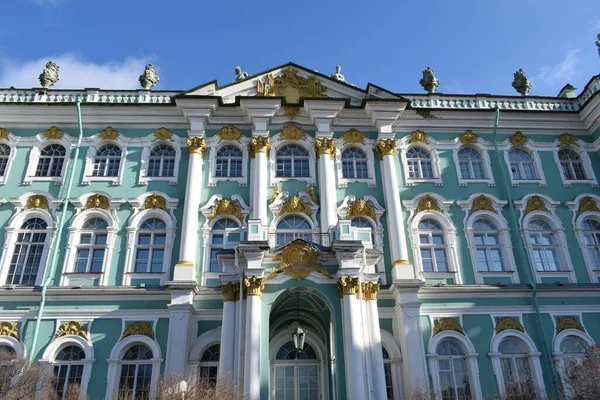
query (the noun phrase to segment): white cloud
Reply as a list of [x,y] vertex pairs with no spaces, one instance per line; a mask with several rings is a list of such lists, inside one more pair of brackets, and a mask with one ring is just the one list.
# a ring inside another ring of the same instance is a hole
[[455,79],[448,83],[444,83],[444,81],[441,82],[440,87],[438,91],[445,94],[464,94],[465,90],[461,83],[457,80],[455,80]]
[[580,60],[578,54],[580,49],[569,50],[565,59],[554,65],[545,65],[540,68],[540,73],[533,78],[532,81],[541,81],[546,85],[555,88],[557,85],[561,87],[570,81],[574,76],[576,72],[576,67]]
[[37,5],[37,6],[48,7],[56,7],[60,5],[65,1],[63,0],[33,0],[33,3]]
[[122,61],[111,61],[99,64],[85,60],[73,54],[68,53],[62,55],[45,57],[30,61],[22,61],[6,59],[0,59],[0,88],[6,88],[12,86],[18,88],[25,88],[40,87],[38,77],[44,68],[47,61],[52,60],[59,66],[60,81],[53,88],[74,89],[91,88],[114,89],[135,89],[140,88],[138,77],[143,73],[145,65],[151,61],[154,57],[134,58],[130,57]]

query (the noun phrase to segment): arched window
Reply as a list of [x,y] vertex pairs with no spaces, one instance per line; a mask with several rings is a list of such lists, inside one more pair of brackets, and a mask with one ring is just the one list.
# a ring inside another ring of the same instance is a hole
[[54,383],[54,388],[57,394],[60,399],[69,399],[69,388],[75,386],[80,387],[82,383],[82,378],[84,369],[84,365],[81,361],[85,359],[85,352],[80,346],[70,345],[59,351],[54,360],[54,375],[56,379]]
[[421,258],[423,272],[449,272],[449,266],[447,252],[447,247],[444,236],[444,231],[440,223],[433,219],[428,218],[421,221],[418,226],[420,258]]
[[409,177],[409,178],[426,179],[433,179],[434,175],[431,152],[423,148],[415,146],[406,151],[406,155]]
[[600,222],[592,218],[588,218],[583,221],[581,225],[583,230],[583,235],[585,246],[585,251],[589,257],[589,261],[592,265],[592,269],[596,271],[600,271]]
[[232,145],[227,145],[222,147],[217,151],[216,158],[216,167],[214,173],[216,177],[242,177],[242,171],[243,155],[242,151],[239,147]]
[[521,340],[515,337],[510,336],[503,339],[498,348],[502,376],[504,383],[504,390],[507,395],[519,395],[523,396],[536,394],[536,388],[534,382],[534,377],[532,373],[532,369],[528,346]]
[[532,219],[527,225],[528,232],[527,237],[528,246],[531,253],[533,263],[536,270],[541,272],[546,271],[559,271],[564,269],[561,264],[559,257],[559,247],[555,232],[543,219]]
[[476,150],[470,147],[465,147],[460,149],[457,154],[459,162],[459,166],[460,172],[462,179],[486,179],[485,172],[482,155]]
[[140,400],[146,400],[150,398],[150,394],[153,366],[151,360],[153,357],[152,350],[148,347],[142,344],[135,344],[128,348],[123,357],[121,364],[119,375],[118,397],[123,399]]
[[276,155],[276,177],[293,178],[305,178],[310,176],[309,161],[309,153],[305,148],[297,144],[287,144],[278,149]]
[[563,172],[564,176],[566,180],[585,180],[589,178],[587,178],[584,166],[580,156],[574,151],[570,149],[563,149],[558,152],[558,156]]
[[100,218],[92,218],[86,220],[81,230],[80,241],[77,247],[77,255],[75,265],[75,272],[80,273],[102,273],[105,260],[105,254],[107,249],[108,225],[106,221]]
[[52,144],[45,147],[41,150],[35,174],[36,177],[57,177],[61,176],[63,167],[65,161],[66,151],[65,147],[59,144]]
[[275,358],[277,360],[315,360],[318,358],[316,353],[314,349],[307,343],[304,344],[304,348],[300,351],[296,350],[295,346],[293,341],[290,341],[281,346],[281,347],[278,351]]
[[368,171],[367,156],[365,152],[361,149],[356,147],[349,147],[344,149],[341,155],[342,161],[342,177],[348,179],[368,179],[369,177]]
[[167,228],[165,222],[158,218],[148,218],[142,222],[138,232],[133,272],[138,273],[162,273],[164,270],[165,248],[166,244]]
[[[174,148],[165,144],[161,144],[151,148],[148,164],[148,177],[173,177],[175,169],[176,152]],[[118,166],[117,168],[117,174],[118,172]]]
[[477,257],[477,266],[479,271],[502,271],[506,270],[505,261],[502,254],[503,244],[500,239],[500,235],[495,223],[486,218],[478,218],[473,224],[473,240]]
[[388,400],[394,400],[394,392],[392,376],[391,367],[391,360],[389,354],[386,349],[382,346],[382,352],[384,367],[385,380],[386,390],[386,396]]
[[4,144],[0,144],[0,176],[4,176],[6,172],[11,152],[11,148],[8,145]]
[[314,349],[307,343],[304,344],[304,349],[300,351],[296,350],[293,341],[289,341],[280,347],[275,357],[274,364],[274,390],[276,399],[318,399],[320,382],[318,357]]
[[209,272],[222,272],[222,267],[218,264],[217,255],[220,252],[229,245],[232,245],[240,241],[239,224],[234,220],[230,218],[223,218],[216,221],[213,225],[211,230],[210,249],[210,263],[208,267]]
[[[588,351],[588,346],[586,342],[582,339],[573,335],[571,335],[564,338],[561,342],[560,347],[560,351],[562,354],[563,362],[567,363],[579,363],[583,360],[586,355]],[[567,367],[569,366],[565,365]]]
[[277,223],[276,240],[277,245],[282,245],[290,242],[296,239],[302,239],[306,241],[312,242],[312,228],[307,220],[299,215],[292,214],[284,217]]
[[511,149],[508,154],[513,180],[535,180],[539,179],[536,170],[535,163],[530,153],[527,152],[521,149]]
[[363,217],[353,217],[351,220],[351,226],[357,228],[358,234],[356,238],[364,243],[374,244],[374,237],[373,226],[371,222],[367,218]]
[[214,344],[205,350],[201,357],[199,366],[198,370],[199,374],[199,378],[208,382],[212,386],[216,385],[218,370],[220,354],[220,344]]
[[38,273],[44,261],[42,259],[44,252],[47,236],[47,224],[42,218],[31,218],[24,222],[19,230],[13,253],[11,260],[6,282],[7,285],[18,285],[31,286],[35,285]]
[[436,351],[437,355],[439,379],[441,392],[441,398],[445,400],[463,400],[471,398],[471,387],[465,352],[459,343],[457,343],[454,339],[448,338],[442,340],[438,345]]
[[93,160],[93,165],[92,176],[97,177],[115,177],[119,176],[120,167],[122,154],[122,150],[116,145],[110,144],[101,147],[96,153]]

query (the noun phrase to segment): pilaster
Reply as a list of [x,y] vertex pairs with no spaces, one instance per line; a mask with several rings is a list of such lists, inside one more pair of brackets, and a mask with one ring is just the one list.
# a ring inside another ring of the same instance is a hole
[[169,312],[169,329],[165,373],[179,376],[181,380],[185,379],[185,374],[188,369],[189,345],[191,341],[190,334],[191,319],[193,314],[193,300],[195,292],[192,290],[180,290],[176,289],[171,291],[171,302],[168,306]]
[[367,343],[366,346],[370,360],[370,365],[369,370],[371,371],[370,382],[372,386],[373,399],[378,400],[387,400],[385,373],[383,363],[383,359],[380,328],[377,301],[377,295],[381,286],[377,282],[377,277],[373,280],[361,283],[362,296],[364,303],[366,318],[365,325],[368,331]]
[[236,349],[236,332],[240,329],[239,322],[236,318],[236,303],[239,299],[240,289],[240,283],[235,281],[236,277],[222,277],[220,289],[223,296],[223,315],[222,319],[220,355],[218,374],[218,378],[233,378],[235,374],[235,364],[234,364]]

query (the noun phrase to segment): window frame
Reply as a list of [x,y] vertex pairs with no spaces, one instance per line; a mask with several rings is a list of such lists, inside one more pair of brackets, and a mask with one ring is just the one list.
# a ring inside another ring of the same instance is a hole
[[[377,186],[375,174],[375,160],[373,150],[374,141],[369,139],[365,139],[365,144],[359,143],[345,143],[340,139],[335,140],[337,149],[336,152],[335,159],[337,175],[337,188],[346,188],[349,183],[359,182],[360,183],[366,183],[370,188]],[[342,154],[344,150],[349,148],[357,148],[364,152],[366,156],[368,178],[345,178],[343,175],[343,163]]]
[[[270,186],[276,186],[281,182],[291,181],[294,180],[314,184],[316,183],[316,174],[315,167],[317,158],[316,157],[314,146],[314,139],[308,135],[302,140],[284,140],[280,138],[280,134],[279,133],[271,138],[272,148],[269,155],[270,167]],[[277,176],[277,152],[283,147],[291,144],[298,145],[306,150],[308,154],[309,177],[281,177]]]
[[[453,158],[457,174],[459,186],[468,186],[469,184],[484,183],[490,186],[495,186],[495,183],[488,150],[483,146],[473,144],[467,145],[462,145],[459,141],[459,146],[453,149]],[[481,159],[482,167],[485,177],[483,178],[474,178],[472,179],[463,177],[460,166],[459,152],[464,149],[471,149],[479,153]]]
[[[238,231],[240,235],[240,241],[244,240],[245,226],[235,216],[229,215],[225,215],[216,218],[209,222],[208,229],[203,228],[204,234],[203,236],[204,240],[203,275],[207,275],[205,279],[218,278],[224,271],[210,271],[211,252],[213,248],[212,238],[215,233],[223,235],[223,244],[217,248],[224,249],[230,242],[228,239],[228,234]],[[214,230],[216,223],[225,219],[229,219],[237,223],[238,227],[224,230]],[[230,241],[234,244],[238,242]]]
[[[75,139],[65,133],[61,139],[46,140],[42,134],[38,134],[35,138],[30,149],[28,162],[23,183],[25,185],[30,185],[34,182],[51,182],[57,185],[62,185],[65,181],[66,176],[65,176],[71,161],[71,152],[76,143]],[[41,156],[41,150],[46,147],[53,144],[60,145],[65,148],[65,157],[60,175],[52,177],[44,176],[36,176],[36,172]]]
[[[434,183],[435,186],[442,186],[443,182],[441,176],[439,166],[440,161],[438,152],[434,147],[423,143],[413,143],[415,144],[404,145],[400,147],[400,151],[406,186],[412,186],[417,183]],[[420,148],[428,152],[431,157],[432,170],[433,178],[411,178],[409,171],[407,153],[411,148]]]
[[596,270],[594,267],[594,263],[587,250],[588,246],[586,245],[585,234],[588,231],[583,228],[583,222],[588,219],[591,219],[600,222],[600,212],[586,211],[577,216],[578,210],[574,207],[578,204],[582,197],[588,196],[593,198],[598,202],[598,197],[587,194],[589,195],[579,195],[577,201],[567,205],[573,210],[573,229],[579,245],[579,247],[585,261],[585,265],[592,283],[600,283],[600,265]]
[[[572,336],[576,337],[584,342],[587,346],[588,350],[596,344],[593,339],[587,332],[583,332],[577,329],[565,329],[556,335],[553,341],[552,356],[553,354],[554,361],[560,377],[566,398],[570,398],[572,392],[568,386],[565,375],[565,360],[568,356],[569,353],[563,353],[560,348],[565,339]],[[579,319],[581,322],[581,315]]]
[[[557,166],[564,187],[569,187],[573,184],[588,184],[593,186],[591,187],[597,187],[598,185],[597,179],[587,149],[571,145],[563,146],[556,148],[553,152],[553,156]],[[572,151],[578,155],[584,170],[587,179],[575,179],[571,180],[566,178],[559,156],[560,150],[568,150]]]
[[[138,184],[143,185],[147,185],[148,182],[166,182],[170,185],[178,185],[179,171],[181,163],[182,153],[182,140],[178,137],[174,135],[170,140],[157,140],[153,134],[144,138],[143,139],[140,166],[138,181]],[[161,145],[167,145],[171,147],[175,150],[175,156],[174,175],[158,177],[148,175],[148,171],[152,149]]]
[[[526,184],[530,183],[537,184],[541,187],[546,187],[547,185],[545,174],[542,165],[538,150],[535,149],[529,142],[523,146],[511,146],[509,142],[505,147],[503,153],[510,180],[512,186],[518,186],[521,184]],[[509,156],[509,152],[516,149],[521,150],[527,153],[531,156],[535,171],[539,179],[526,179],[520,180],[515,178],[512,171],[511,162]]]
[[9,133],[6,139],[0,139],[0,144],[8,146],[10,152],[6,160],[7,160],[5,168],[4,173],[0,175],[0,186],[7,184],[10,174],[12,166],[16,157],[16,154],[18,150],[17,143],[17,137]]
[[[207,185],[210,187],[216,187],[218,183],[226,181],[237,182],[239,187],[244,187],[248,186],[248,171],[249,157],[248,148],[249,138],[244,137],[239,140],[222,140],[216,135],[208,139],[209,153],[209,168],[208,181]],[[215,176],[217,161],[217,151],[226,146],[234,146],[240,149],[242,153],[242,169],[240,177],[219,177]]]
[[[122,184],[123,177],[126,163],[127,163],[127,144],[120,134],[116,140],[103,140],[96,135],[90,139],[92,139],[88,148],[83,177],[81,183],[83,185],[88,185],[92,182],[108,182],[116,186]],[[119,147],[121,151],[119,166],[119,170],[116,176],[93,176],[93,171],[96,157],[100,149],[108,145],[113,145]]]

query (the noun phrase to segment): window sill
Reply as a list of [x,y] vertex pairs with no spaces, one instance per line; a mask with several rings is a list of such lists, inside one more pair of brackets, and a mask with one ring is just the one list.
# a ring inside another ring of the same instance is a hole
[[165,272],[129,272],[125,273],[130,277],[133,278],[137,278],[154,277],[161,276],[165,274]]
[[75,277],[83,277],[87,278],[92,277],[99,277],[104,273],[102,272],[66,272],[63,274],[71,278]]
[[241,177],[220,177],[210,176],[209,181],[207,186],[210,187],[216,187],[218,182],[237,182],[239,187],[246,187],[247,185],[247,178],[243,176]]
[[177,185],[178,183],[177,178],[172,176],[170,177],[143,177],[139,179],[138,184],[141,185],[145,185],[149,182],[166,182],[170,185]]
[[121,178],[119,177],[108,177],[90,176],[86,176],[81,182],[82,185],[89,185],[91,181],[92,182],[108,182],[115,186],[120,185],[121,185]]
[[23,184],[26,185],[30,185],[34,182],[53,182],[53,183],[58,185],[62,185],[65,179],[61,176],[55,177],[45,177],[29,176],[24,179]]
[[456,276],[456,272],[449,271],[447,272],[422,272],[423,277],[426,278],[455,278]]

